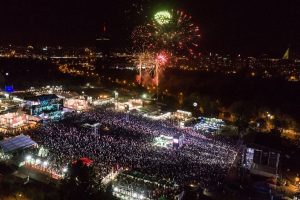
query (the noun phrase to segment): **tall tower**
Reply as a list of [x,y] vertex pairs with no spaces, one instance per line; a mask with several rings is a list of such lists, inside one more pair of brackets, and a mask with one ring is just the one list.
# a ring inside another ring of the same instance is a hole
[[288,48],[284,54],[282,59],[286,60],[290,59],[290,48]]
[[104,23],[102,28],[101,29],[101,33],[96,39],[96,52],[100,54],[101,55],[103,59],[108,58],[110,55],[110,48],[111,42],[109,37],[108,37],[106,24]]

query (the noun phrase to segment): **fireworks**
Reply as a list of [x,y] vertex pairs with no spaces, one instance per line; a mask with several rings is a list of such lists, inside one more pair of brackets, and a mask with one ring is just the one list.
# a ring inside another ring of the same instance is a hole
[[172,55],[173,61],[177,59],[184,58],[195,58],[199,55],[198,46],[199,41],[200,37],[199,27],[192,22],[192,18],[188,15],[181,11],[174,11],[170,12],[166,11],[161,11],[156,13],[151,21],[145,25],[137,27],[133,32],[132,36],[134,47],[138,52],[142,49],[154,52],[159,52],[163,51],[168,52],[168,54]]
[[197,57],[199,55],[198,50],[198,43],[200,38],[199,27],[194,24],[190,16],[181,11],[170,11],[164,10],[156,13],[150,21],[146,24],[135,28],[132,34],[133,47],[137,55],[136,63],[139,70],[139,74],[137,77],[138,82],[143,85],[151,86],[151,85],[156,87],[158,98],[159,92],[160,78],[163,77],[163,72],[166,67],[176,64],[180,60],[186,60]]
[[159,11],[161,12],[157,12],[154,17],[155,21],[160,25],[168,24],[171,20],[171,14],[167,11]]
[[155,54],[148,52],[141,52],[137,54],[137,59],[135,62],[137,65],[139,70],[139,74],[136,78],[138,83],[144,85],[153,85],[152,77],[155,75],[155,67],[156,63]]
[[155,38],[153,37],[151,32],[155,30],[150,30],[151,27],[147,26],[137,26],[133,31],[131,37],[133,43],[133,47],[134,51],[138,52],[138,53],[142,52],[149,51],[152,46],[153,46]]
[[168,61],[168,57],[166,53],[164,52],[162,52],[158,54],[156,59],[158,64],[161,66],[165,65]]

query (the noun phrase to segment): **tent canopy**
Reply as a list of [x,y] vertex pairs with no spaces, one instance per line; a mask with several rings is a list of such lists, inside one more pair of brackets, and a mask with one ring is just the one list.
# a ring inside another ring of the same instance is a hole
[[11,138],[0,141],[0,147],[5,153],[27,148],[37,145],[37,143],[33,141],[30,137],[24,135],[21,135]]

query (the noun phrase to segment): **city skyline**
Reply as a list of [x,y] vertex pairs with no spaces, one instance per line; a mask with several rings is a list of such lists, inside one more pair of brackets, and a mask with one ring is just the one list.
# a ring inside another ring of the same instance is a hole
[[296,2],[273,2],[269,1],[259,2],[248,2],[246,3],[235,1],[228,2],[222,1],[199,2],[194,0],[190,0],[183,2],[172,0],[161,2],[143,0],[137,1],[123,2],[118,0],[112,2],[91,0],[87,2],[72,1],[68,0],[61,2],[57,1],[45,2],[40,2],[33,0],[27,2],[13,1],[3,3],[0,9],[0,17],[4,19],[1,26],[3,31],[0,34],[0,45],[15,44],[24,45],[35,44],[48,45],[87,46],[91,46],[95,45],[95,39],[101,33],[102,27],[106,24],[108,33],[114,42],[114,46],[118,48],[130,48],[130,34],[134,27],[142,23],[152,16],[155,11],[162,9],[176,9],[183,10],[190,14],[195,22],[199,25],[202,38],[199,47],[201,51],[221,53],[253,55],[271,54],[269,55],[280,57],[289,46],[296,52],[299,52],[299,48],[300,32],[297,20],[299,15],[296,11],[298,6]]

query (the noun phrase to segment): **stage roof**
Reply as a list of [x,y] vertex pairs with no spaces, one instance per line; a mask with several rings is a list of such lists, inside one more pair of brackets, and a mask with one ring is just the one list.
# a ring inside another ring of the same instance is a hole
[[44,95],[35,96],[27,97],[23,98],[28,101],[48,101],[53,99],[57,99],[58,97],[57,95],[53,94],[42,94]]
[[10,152],[22,149],[28,148],[32,146],[36,145],[36,141],[35,143],[30,137],[24,135],[21,135],[11,138],[0,141],[0,148],[5,152]]

